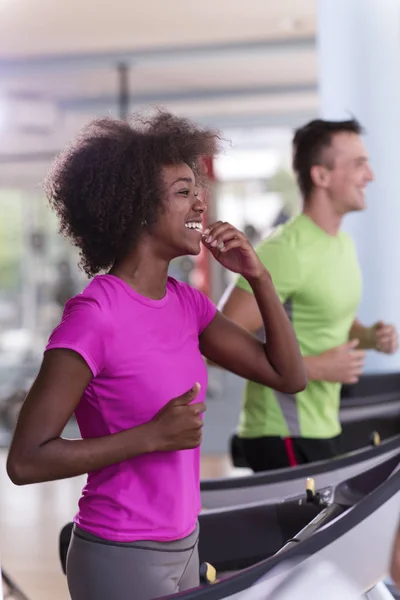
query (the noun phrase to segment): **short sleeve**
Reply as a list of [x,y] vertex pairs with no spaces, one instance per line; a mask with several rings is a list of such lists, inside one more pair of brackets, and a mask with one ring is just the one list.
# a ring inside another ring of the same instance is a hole
[[81,295],[69,300],[66,304],[60,324],[54,329],[49,338],[45,351],[58,348],[69,349],[80,354],[96,377],[105,367],[107,359],[107,351],[110,347],[111,337],[111,329],[105,313],[98,301],[92,298]]
[[202,292],[194,287],[188,286],[188,288],[190,291],[191,300],[194,305],[195,313],[197,317],[198,329],[199,336],[213,319],[216,315],[217,309],[216,305]]
[[[270,274],[276,291],[282,303],[283,303],[297,291],[300,285],[301,271],[300,262],[293,248],[284,241],[272,238],[264,241],[260,244],[256,251],[261,261]],[[236,282],[235,286],[252,293],[252,289],[247,281],[241,275]]]

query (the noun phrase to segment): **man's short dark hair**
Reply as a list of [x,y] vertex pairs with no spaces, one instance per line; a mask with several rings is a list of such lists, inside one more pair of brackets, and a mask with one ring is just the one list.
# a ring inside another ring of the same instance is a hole
[[313,186],[311,175],[311,168],[315,165],[321,164],[321,159],[323,150],[331,146],[333,135],[339,133],[344,132],[348,132],[360,135],[363,133],[363,129],[359,122],[355,119],[340,121],[330,121],[319,119],[311,121],[302,127],[296,130],[293,139],[293,169],[296,175],[300,190],[304,198],[308,197],[312,190]]

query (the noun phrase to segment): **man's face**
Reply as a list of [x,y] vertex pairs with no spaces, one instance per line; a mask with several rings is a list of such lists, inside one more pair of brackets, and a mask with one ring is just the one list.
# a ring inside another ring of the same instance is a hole
[[334,134],[330,148],[326,150],[326,161],[329,166],[328,171],[328,176],[326,180],[326,190],[332,200],[336,209],[339,214],[344,214],[348,212],[363,210],[366,206],[365,194],[368,183],[372,181],[374,176],[370,166],[368,156],[365,148],[360,136],[354,133],[348,132],[343,132]]

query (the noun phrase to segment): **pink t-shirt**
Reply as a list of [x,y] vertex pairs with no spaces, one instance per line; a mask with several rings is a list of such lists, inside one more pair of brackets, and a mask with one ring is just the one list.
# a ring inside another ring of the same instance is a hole
[[[202,385],[196,401],[205,401],[208,378],[206,366],[199,350],[198,336],[215,316],[216,308],[206,296],[190,286],[172,278],[168,279],[166,294],[161,300],[152,300],[140,295],[119,278],[111,275],[101,275],[95,277],[82,293],[68,301],[60,324],[51,334],[46,350],[54,348],[66,348],[74,350],[84,358],[94,375],[74,413],[83,438],[104,436],[146,423],[169,401],[190,389],[196,381]],[[81,496],[75,522],[83,529],[107,540],[118,541],[154,540],[169,541],[183,538],[194,530],[200,509],[200,448],[191,450],[158,452],[136,457],[89,474]]]

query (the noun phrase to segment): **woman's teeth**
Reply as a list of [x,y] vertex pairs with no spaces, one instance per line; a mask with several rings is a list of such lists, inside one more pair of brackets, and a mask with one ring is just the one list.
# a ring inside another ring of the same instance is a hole
[[189,223],[185,223],[185,227],[190,229],[194,229],[200,232],[204,231],[203,230],[202,223],[198,222],[187,222]]

